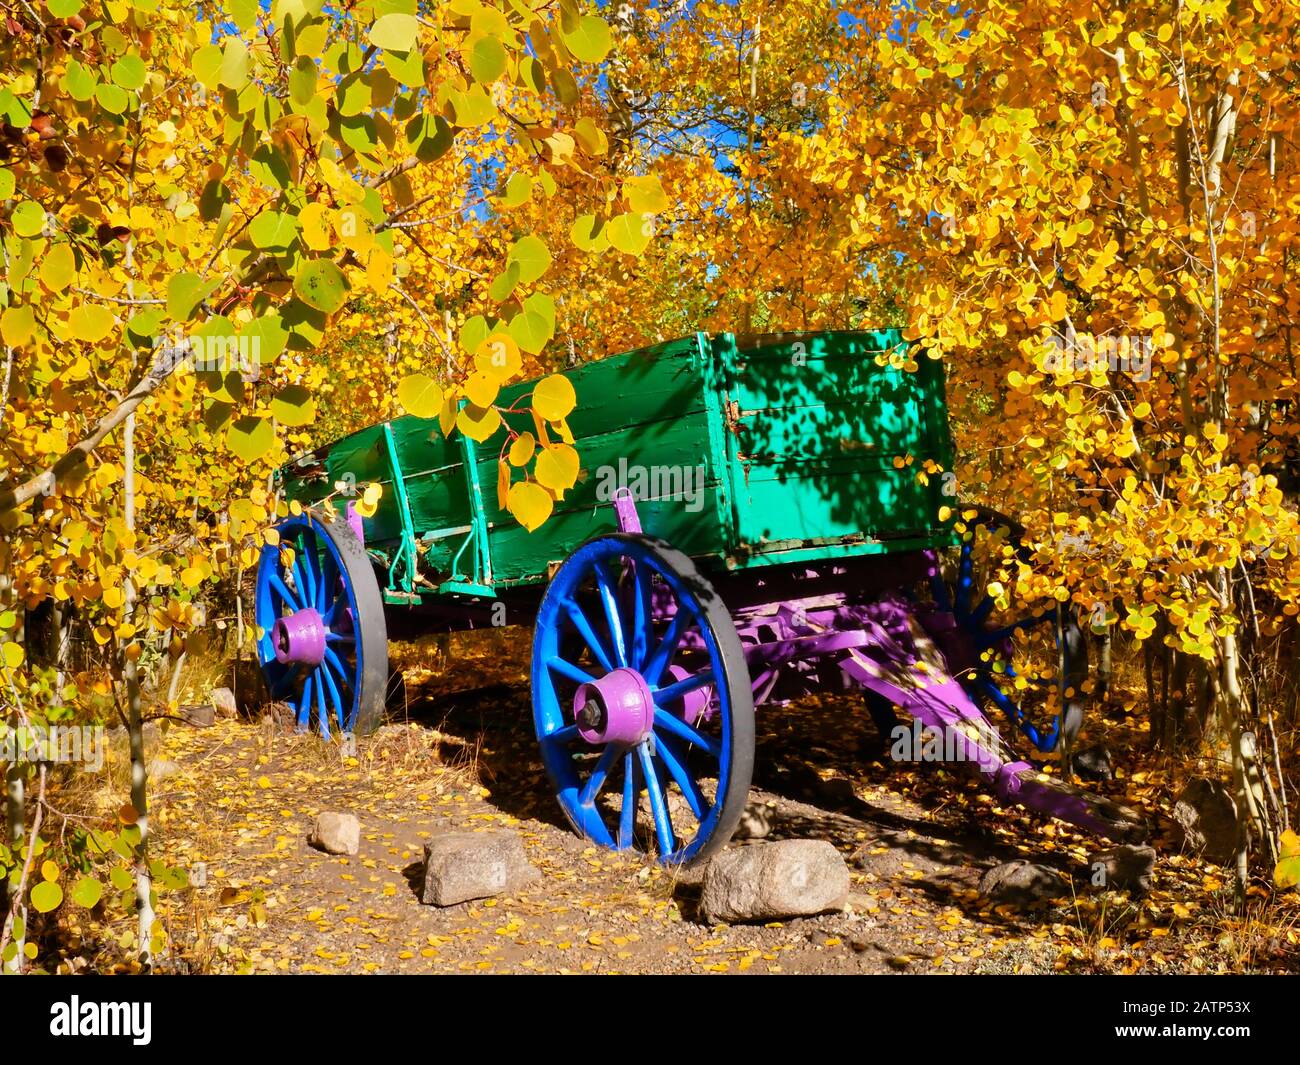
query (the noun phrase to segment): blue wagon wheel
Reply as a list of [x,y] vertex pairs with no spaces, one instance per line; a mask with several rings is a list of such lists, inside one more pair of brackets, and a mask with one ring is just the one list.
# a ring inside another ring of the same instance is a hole
[[935,573],[931,579],[931,593],[940,612],[950,614],[955,626],[945,648],[950,666],[975,697],[998,707],[1039,750],[1050,753],[1062,745],[1068,751],[1082,723],[1084,688],[1088,672],[1088,647],[1072,610],[1060,602],[1000,606],[989,585],[1014,586],[1019,563],[1032,563],[1032,553],[1023,545],[1024,527],[990,508],[965,506],[960,525],[965,527],[952,574]]
[[746,803],[754,759],[753,695],[742,648],[728,610],[688,557],[661,541],[644,535],[613,534],[592,540],[573,553],[556,572],[539,607],[532,664],[533,716],[544,763],[563,811],[580,834],[605,847],[653,849],[662,861],[681,864],[712,855],[731,838]]
[[334,733],[367,733],[377,726],[382,716],[387,675],[387,643],[382,601],[372,565],[359,539],[344,520],[322,520],[305,512],[277,525],[278,543],[264,545],[258,567],[255,604],[259,660],[272,698],[287,702],[293,707],[299,732],[314,727],[327,739]]

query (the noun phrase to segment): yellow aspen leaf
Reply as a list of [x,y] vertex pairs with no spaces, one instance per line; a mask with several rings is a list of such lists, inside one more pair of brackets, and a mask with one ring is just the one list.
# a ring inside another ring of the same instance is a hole
[[1300,884],[1300,836],[1293,830],[1289,829],[1282,834],[1279,843],[1279,859],[1274,872],[1275,884],[1282,891]]
[[472,440],[482,443],[489,439],[501,424],[500,413],[494,408],[479,408],[468,404],[457,413],[456,427]]
[[508,508],[511,514],[530,532],[541,526],[551,514],[554,503],[552,496],[544,488],[528,480],[513,485],[510,490],[508,500]]
[[533,395],[533,409],[543,418],[553,423],[566,418],[576,405],[576,394],[572,384],[566,377],[557,374],[546,377],[539,381],[535,387]]
[[669,209],[670,203],[659,178],[654,175],[626,178],[623,184],[623,193],[631,212],[642,214],[657,214]]
[[3,644],[2,656],[4,665],[10,669],[18,668],[23,662],[25,655],[23,645],[15,642],[7,642]]
[[499,510],[505,510],[508,505],[508,498],[511,481],[510,466],[506,461],[498,461],[497,504]]
[[476,372],[469,377],[465,384],[465,393],[470,403],[481,408],[489,408],[495,401],[499,391],[499,385],[498,381],[481,372]]
[[90,343],[96,343],[107,337],[112,330],[115,320],[113,313],[104,307],[96,305],[83,305],[72,310],[67,319],[72,338]]
[[458,412],[458,400],[454,391],[449,391],[445,397],[439,415],[439,426],[444,437],[449,436],[456,423]]
[[7,308],[0,317],[0,336],[6,345],[16,347],[24,346],[32,336],[35,325],[34,313],[30,306],[24,304]]
[[510,464],[516,467],[523,467],[532,459],[536,446],[536,441],[532,433],[524,432],[517,437],[510,447],[508,457]]
[[519,347],[514,338],[507,333],[497,332],[485,338],[475,349],[474,358],[475,367],[478,372],[499,385],[519,373],[522,368],[522,359]]
[[558,492],[566,491],[575,485],[579,469],[579,456],[575,449],[566,444],[557,444],[543,450],[537,457],[534,474],[539,484]]
[[418,373],[406,376],[398,383],[397,398],[403,409],[412,416],[423,418],[432,418],[438,416],[444,405],[444,392],[440,385],[427,375]]
[[318,201],[313,201],[303,208],[298,217],[300,237],[312,251],[327,251],[333,244],[332,238],[324,225],[327,207]]
[[70,245],[66,243],[59,243],[50,248],[42,260],[39,276],[43,284],[53,292],[60,292],[70,284],[76,273],[75,257]]

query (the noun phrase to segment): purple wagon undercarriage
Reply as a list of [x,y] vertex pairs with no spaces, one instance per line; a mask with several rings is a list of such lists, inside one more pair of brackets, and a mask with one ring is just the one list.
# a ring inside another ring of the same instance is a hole
[[[755,705],[784,703],[817,691],[856,686],[908,712],[922,727],[938,732],[948,760],[972,764],[1000,798],[1076,825],[1096,835],[1122,842],[1144,838],[1148,829],[1136,811],[1042,773],[1029,762],[1018,759],[957,677],[969,674],[984,647],[954,622],[952,613],[905,597],[897,590],[919,580],[939,580],[939,559],[933,550],[900,555],[868,556],[794,570],[754,571],[733,575],[719,590],[730,611],[743,648]],[[613,501],[621,530],[630,533],[642,532],[633,499],[623,494]],[[710,712],[707,689],[695,689],[682,696],[687,723]],[[651,601],[656,621],[672,622],[672,603]],[[634,727],[625,737],[590,737],[588,742],[638,742]],[[650,706],[648,692],[643,700],[628,697],[627,704]],[[700,639],[687,634],[681,642],[688,649]]]

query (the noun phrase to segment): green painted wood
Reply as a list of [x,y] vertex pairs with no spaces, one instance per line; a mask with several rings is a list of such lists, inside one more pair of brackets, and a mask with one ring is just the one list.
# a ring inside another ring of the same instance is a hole
[[[389,422],[420,558],[420,591],[429,593],[450,576],[459,552],[461,577],[485,581],[484,560],[490,557],[492,586],[503,587],[545,581],[549,568],[590,537],[616,528],[607,493],[624,478],[636,491],[643,527],[693,556],[735,568],[936,546],[952,539],[936,515],[945,501],[942,476],[916,477],[927,458],[950,470],[952,459],[940,365],[924,359],[915,374],[876,365],[875,356],[906,344],[896,329],[872,332],[787,334],[738,339],[730,334],[694,335],[567,370],[579,403],[568,421],[584,466],[577,483],[542,527],[530,534],[495,505],[496,447],[478,448],[474,471],[484,490],[476,507],[460,446],[443,438],[435,420],[402,417]],[[378,480],[386,489],[377,513],[364,523],[368,547],[392,553],[400,544],[403,528],[400,494],[394,490],[383,453],[383,427],[371,427],[320,450],[281,471],[288,496],[313,503],[349,474],[359,483]],[[532,381],[503,390],[498,405],[527,407]],[[474,552],[472,535],[479,520],[487,532],[487,551]],[[504,415],[519,430],[532,428],[529,416]],[[897,469],[894,457],[911,455],[911,464]]]

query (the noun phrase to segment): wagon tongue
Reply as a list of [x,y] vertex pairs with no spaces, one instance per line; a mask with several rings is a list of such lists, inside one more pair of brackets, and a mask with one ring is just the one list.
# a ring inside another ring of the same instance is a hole
[[917,663],[886,635],[877,631],[872,643],[887,652],[888,664],[854,648],[838,663],[850,678],[908,711],[922,726],[936,730],[943,736],[943,750],[956,760],[973,763],[1002,799],[1074,824],[1091,833],[1119,842],[1132,842],[1145,838],[1148,830],[1140,815],[1134,810],[1041,773],[1029,763],[1012,757],[995,729],[959,683],[941,670],[931,657],[920,671]]
[[1000,796],[1008,800],[1079,826],[1093,833],[1120,843],[1132,843],[1146,839],[1148,827],[1137,812],[1128,807],[1043,774],[1027,763],[1006,763],[997,775],[995,786]]

